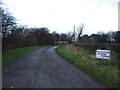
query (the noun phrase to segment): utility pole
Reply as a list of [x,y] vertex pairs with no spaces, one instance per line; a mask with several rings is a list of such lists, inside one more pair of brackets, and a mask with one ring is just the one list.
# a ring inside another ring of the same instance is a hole
[[74,43],[75,41],[75,24],[74,27],[73,31],[74,29]]
[[120,0],[118,3],[118,32],[120,29]]

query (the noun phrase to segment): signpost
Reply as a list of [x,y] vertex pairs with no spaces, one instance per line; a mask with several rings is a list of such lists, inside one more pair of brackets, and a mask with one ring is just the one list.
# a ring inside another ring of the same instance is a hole
[[[99,63],[98,59],[110,59],[110,50],[103,50],[97,49],[96,52],[96,57],[99,64],[100,65],[101,60]],[[105,61],[107,66],[108,62],[108,61]]]
[[96,52],[96,58],[105,59],[110,59],[110,50],[103,50],[97,49]]

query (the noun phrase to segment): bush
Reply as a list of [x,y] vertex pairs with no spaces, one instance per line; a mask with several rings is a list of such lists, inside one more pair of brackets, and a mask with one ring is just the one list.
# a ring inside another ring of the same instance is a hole
[[78,43],[78,42],[74,44],[75,46],[82,47],[85,49],[87,49],[93,52],[97,49],[109,49],[116,52],[117,53],[119,53],[120,51],[120,44],[112,43],[111,44],[107,43]]

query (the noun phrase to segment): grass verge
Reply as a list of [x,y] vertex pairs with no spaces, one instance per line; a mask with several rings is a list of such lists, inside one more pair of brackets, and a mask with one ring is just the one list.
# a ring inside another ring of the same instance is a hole
[[[118,88],[118,67],[116,61],[118,61],[114,59],[117,59],[114,57],[115,55],[110,56],[112,57],[111,60],[112,62],[115,61],[113,64],[108,65],[100,64],[102,65],[96,64],[98,61],[96,61],[95,55],[92,54],[88,51],[81,48],[76,47],[72,45],[65,45],[67,46],[60,47],[56,49],[57,53],[65,59],[67,60],[78,67],[82,70],[84,71],[94,78],[100,83],[108,87],[109,88]],[[105,60],[100,60],[100,63],[103,62],[103,64]],[[112,60],[113,58],[114,60]]]
[[43,47],[41,46],[33,46],[31,47],[21,48],[7,52],[2,55],[2,65],[3,67],[10,63],[23,56],[37,49]]

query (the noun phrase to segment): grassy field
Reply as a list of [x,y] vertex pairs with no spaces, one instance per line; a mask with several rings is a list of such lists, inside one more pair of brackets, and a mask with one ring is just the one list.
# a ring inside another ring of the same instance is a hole
[[43,47],[41,46],[35,46],[31,47],[21,48],[11,51],[8,52],[3,54],[2,57],[2,66],[4,66],[10,63],[23,56],[26,55],[26,54],[31,52],[37,49]]
[[81,48],[76,47],[72,45],[67,45],[56,49],[56,50],[62,57],[78,67],[83,71],[89,74],[89,75],[95,79],[100,83],[108,87],[109,88],[118,88],[118,64],[116,56],[116,53],[115,52],[111,52],[111,60],[109,60],[109,62],[106,66],[106,64],[108,60],[99,60],[97,61],[95,57],[95,54],[93,54],[90,52]]

